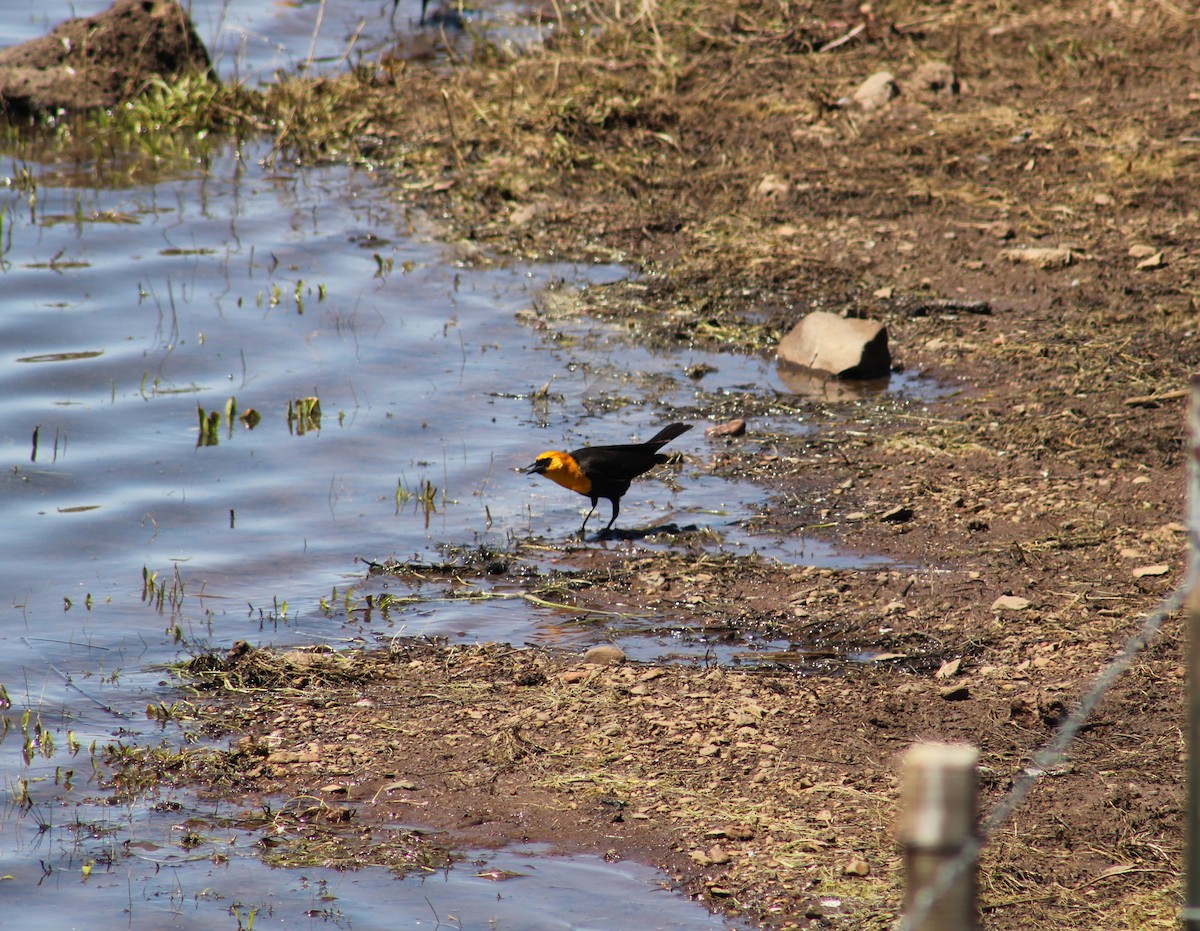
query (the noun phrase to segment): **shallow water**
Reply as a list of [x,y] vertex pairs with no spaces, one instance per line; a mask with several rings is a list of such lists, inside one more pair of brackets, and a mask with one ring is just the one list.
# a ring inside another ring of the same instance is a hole
[[[90,824],[89,832],[114,831],[113,835],[73,838],[65,830],[50,830],[36,849],[16,851],[25,857],[0,859],[0,869],[21,871],[29,855],[69,866],[43,876],[36,897],[57,903],[52,910],[39,908],[40,902],[10,885],[4,899],[7,916],[21,908],[20,924],[4,921],[3,927],[65,931],[118,928],[142,931],[163,929],[336,928],[364,930],[488,928],[500,931],[715,931],[745,926],[713,915],[666,889],[659,871],[633,863],[609,863],[596,856],[555,856],[546,848],[527,844],[500,851],[466,851],[466,858],[448,869],[398,878],[381,868],[341,871],[320,868],[282,869],[265,866],[254,851],[255,836],[230,830],[214,843],[187,852],[179,849],[179,815],[138,817],[136,841],[127,845],[120,840],[128,825]],[[89,877],[80,879],[84,862],[93,863]]]
[[[627,346],[600,324],[571,323],[569,340],[551,341],[527,324],[549,283],[599,284],[625,275],[620,267],[558,265],[489,267],[435,241],[427,217],[399,206],[373,178],[338,167],[263,167],[266,144],[250,143],[169,171],[129,172],[153,181],[104,187],[74,166],[0,161],[0,462],[0,521],[9,544],[0,567],[0,681],[10,698],[0,768],[7,799],[0,863],[6,910],[20,909],[23,928],[83,927],[229,927],[251,907],[289,927],[334,923],[357,928],[443,925],[512,928],[727,927],[693,904],[659,891],[653,871],[590,860],[532,859],[542,851],[487,853],[486,859],[529,875],[498,885],[457,867],[433,880],[398,882],[383,871],[272,870],[256,863],[251,836],[232,831],[185,850],[180,826],[190,815],[214,813],[187,793],[170,793],[168,809],[110,806],[93,779],[89,746],[158,739],[144,708],[177,697],[160,669],[185,647],[360,641],[364,632],[539,643],[571,650],[615,638],[635,657],[735,661],[739,651],[781,647],[772,641],[721,643],[663,616],[608,620],[506,598],[474,603],[429,597],[373,627],[327,604],[380,589],[359,558],[436,559],[443,546],[496,546],[535,534],[552,546],[572,539],[583,499],[516,471],[542,449],[647,437],[676,409],[696,406],[700,393],[786,390],[767,361],[689,351],[657,354]],[[820,565],[859,564],[803,536],[760,538],[746,529],[763,490],[714,478],[699,466],[710,447],[700,424],[670,446],[686,455],[676,491],[659,480],[640,481],[622,502],[622,526],[691,525],[714,531],[704,546]],[[306,59],[336,60],[351,32],[366,46],[385,37],[391,2],[327,4],[325,30],[311,43],[316,5],[193,3],[201,36],[232,29],[221,65],[259,74]],[[1,44],[29,38],[71,12],[88,16],[109,4],[84,0],[22,8]],[[681,373],[697,362],[717,366],[700,388]],[[26,167],[36,181],[36,199],[15,181]],[[810,429],[789,417],[778,429]],[[302,408],[319,398],[319,419]]]
[[[220,647],[244,637],[256,642],[340,641],[352,632],[319,609],[319,598],[365,577],[354,557],[431,552],[442,541],[504,543],[508,532],[528,532],[532,489],[511,471],[537,435],[527,399],[497,396],[498,385],[525,395],[566,362],[514,316],[533,305],[542,284],[564,275],[604,281],[620,269],[463,269],[366,180],[336,167],[291,174],[256,167],[262,151],[222,152],[204,170],[125,190],[93,190],[46,173],[35,210],[12,191],[3,205],[12,230],[0,297],[0,449],[5,459],[0,516],[14,544],[0,568],[4,610],[0,678],[13,702],[0,763],[9,790],[11,831],[0,854],[8,899],[22,908],[26,927],[60,927],[61,907],[121,902],[134,926],[229,927],[228,905],[256,893],[274,910],[307,909],[312,897],[294,871],[264,871],[272,890],[206,858],[223,840],[180,852],[178,827],[196,803],[162,815],[137,806],[119,813],[93,802],[88,745],[154,733],[141,712],[149,702],[173,699],[153,667],[177,657],[179,640]],[[541,882],[566,867],[548,860],[522,882],[521,909],[546,910],[545,928],[609,865],[597,863],[558,890]],[[341,877],[340,911],[367,927],[380,885]],[[427,480],[454,493],[436,497],[436,514],[396,504],[396,489]],[[671,898],[662,927],[712,927],[703,909]],[[321,423],[288,422],[289,402],[318,396]],[[479,911],[460,889],[445,910],[480,921],[495,908]],[[262,415],[253,430],[224,416],[229,399]],[[196,408],[222,414],[214,435],[202,434]],[[410,899],[414,926],[428,911],[424,890]],[[502,636],[460,620],[462,638]],[[614,899],[595,908],[619,916],[627,904]],[[444,883],[471,882],[471,874],[451,869]],[[87,861],[96,864],[86,884],[78,880]],[[595,927],[636,927],[614,919]]]

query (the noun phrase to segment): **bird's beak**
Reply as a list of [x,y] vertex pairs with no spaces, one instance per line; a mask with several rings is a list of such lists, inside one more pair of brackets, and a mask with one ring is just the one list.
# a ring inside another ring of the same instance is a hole
[[545,460],[538,460],[529,466],[521,470],[519,470],[526,474],[544,474],[548,465]]

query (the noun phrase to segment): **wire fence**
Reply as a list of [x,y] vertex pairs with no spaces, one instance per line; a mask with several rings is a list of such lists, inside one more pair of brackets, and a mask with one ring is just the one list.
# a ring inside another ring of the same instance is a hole
[[[1200,374],[1191,378],[1188,423],[1188,461],[1187,512],[1189,534],[1188,567],[1184,581],[1150,613],[1112,661],[1099,674],[1049,742],[1036,753],[1013,782],[1012,787],[981,822],[978,829],[939,870],[933,880],[910,896],[910,905],[896,925],[896,931],[931,931],[936,926],[929,922],[937,907],[964,879],[974,883],[974,869],[980,852],[1003,824],[1015,813],[1043,776],[1055,772],[1064,762],[1077,736],[1113,684],[1130,667],[1139,653],[1155,638],[1165,620],[1184,605],[1200,580]],[[1200,761],[1195,760],[1200,749],[1200,690],[1189,680],[1189,756],[1188,847],[1190,858],[1186,902],[1182,917],[1188,931],[1200,931],[1200,820],[1197,816],[1198,801],[1194,793],[1200,792]],[[1200,667],[1200,652],[1197,637],[1200,632],[1200,604],[1194,605],[1189,626],[1191,659],[1188,680]]]

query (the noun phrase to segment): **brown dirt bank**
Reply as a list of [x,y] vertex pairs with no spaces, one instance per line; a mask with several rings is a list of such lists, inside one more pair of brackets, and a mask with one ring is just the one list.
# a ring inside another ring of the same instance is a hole
[[[452,649],[406,643],[387,653],[347,657],[340,682],[294,669],[283,687],[213,705],[214,721],[245,737],[202,778],[227,788],[315,797],[352,810],[364,862],[376,855],[370,824],[389,819],[430,823],[466,840],[527,836],[660,862],[716,907],[731,907],[772,926],[885,927],[901,898],[893,823],[897,754],[916,738],[965,739],[980,745],[988,803],[999,794],[1183,569],[1181,387],[1200,362],[1196,275],[1200,260],[1200,89],[1196,9],[1178,3],[878,3],[868,18],[846,3],[766,4],[726,1],[589,11],[605,28],[563,31],[546,50],[515,59],[488,52],[440,71],[406,62],[268,93],[286,151],[377,162],[450,223],[465,245],[517,254],[622,258],[646,271],[640,281],[583,295],[588,310],[627,322],[635,339],[758,348],[809,307],[883,316],[900,362],[961,389],[931,404],[793,399],[783,406],[822,428],[809,438],[752,431],[691,466],[762,479],[776,494],[764,525],[816,534],[920,568],[856,574],[743,559],[698,567],[630,550],[564,549],[563,565],[590,573],[589,603],[667,605],[712,624],[779,629],[803,646],[871,644],[898,655],[884,663],[750,672],[645,666],[583,667],[576,658],[498,647]],[[1060,774],[1046,779],[984,854],[981,896],[988,929],[1170,927],[1177,922],[1180,864],[1182,633],[1175,619],[1110,693]],[[902,94],[872,113],[836,103],[881,69],[895,73]],[[953,64],[961,92],[921,91],[915,72],[931,59]],[[1059,267],[1039,267],[1004,249],[1059,248]],[[734,412],[728,402],[675,415],[717,419]],[[903,523],[878,519],[897,504],[913,511]],[[1001,594],[1025,599],[1023,610],[992,607]],[[956,657],[964,661],[949,681],[935,673]],[[322,145],[300,132],[322,119]],[[862,24],[852,40],[818,51]]]

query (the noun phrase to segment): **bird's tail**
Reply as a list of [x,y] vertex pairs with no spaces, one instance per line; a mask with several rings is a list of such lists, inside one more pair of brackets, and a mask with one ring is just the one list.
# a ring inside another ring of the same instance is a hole
[[650,439],[644,443],[644,445],[657,449],[684,433],[692,429],[692,424],[676,423],[667,426],[660,431]]

